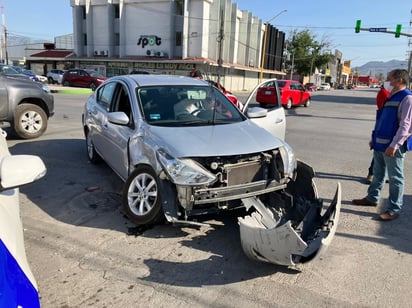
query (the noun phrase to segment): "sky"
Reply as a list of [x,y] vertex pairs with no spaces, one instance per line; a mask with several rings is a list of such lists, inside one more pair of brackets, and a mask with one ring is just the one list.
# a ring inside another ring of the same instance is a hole
[[[237,4],[239,10],[247,10],[264,22],[271,20],[271,24],[285,33],[287,39],[292,30],[302,31],[308,29],[315,37],[317,41],[328,41],[333,52],[336,48],[343,53],[343,60],[351,60],[352,67],[360,66],[370,61],[408,60],[411,48],[408,43],[412,43],[412,37],[402,36],[396,39],[393,34],[363,31],[355,33],[356,20],[361,19],[361,28],[385,28],[394,31],[397,24],[402,24],[402,33],[412,34],[410,23],[412,19],[412,2],[406,1],[398,1],[392,6],[390,1],[377,0],[347,0],[340,3],[323,0],[315,0],[311,1],[303,0],[288,1],[272,0],[231,0]],[[70,0],[0,0],[2,5],[2,22],[10,34],[54,41],[54,37],[73,33],[72,9],[70,5]]]

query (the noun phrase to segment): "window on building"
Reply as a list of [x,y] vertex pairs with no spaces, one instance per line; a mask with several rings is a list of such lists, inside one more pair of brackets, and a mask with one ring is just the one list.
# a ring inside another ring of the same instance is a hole
[[86,11],[86,6],[81,6],[83,19],[86,19],[86,14],[87,16]]
[[176,42],[175,40],[176,46],[182,46],[182,32],[176,32]]
[[175,2],[175,7],[176,9],[175,14],[178,16],[183,16],[184,10],[183,0],[178,0],[176,1]]
[[120,35],[119,33],[115,33],[114,36],[114,44],[115,46],[119,46],[120,44]]
[[87,34],[83,34],[83,43],[86,47],[87,45]]
[[116,19],[119,19],[120,17],[120,6],[118,4],[114,4],[115,16]]

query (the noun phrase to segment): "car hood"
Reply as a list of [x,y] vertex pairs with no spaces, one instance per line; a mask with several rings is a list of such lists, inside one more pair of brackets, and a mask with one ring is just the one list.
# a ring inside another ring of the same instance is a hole
[[148,131],[149,135],[158,146],[167,149],[169,153],[177,157],[200,157],[221,156],[252,153],[264,151],[280,147],[284,144],[281,140],[275,137],[265,130],[248,120],[237,123],[229,124],[204,126],[176,127],[171,127],[149,126]]

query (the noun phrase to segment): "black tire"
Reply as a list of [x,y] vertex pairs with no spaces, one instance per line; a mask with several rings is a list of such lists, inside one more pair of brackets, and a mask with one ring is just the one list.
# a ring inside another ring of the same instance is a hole
[[62,83],[63,86],[69,87],[70,85],[70,83],[66,80],[65,79]]
[[48,84],[54,84],[54,79],[52,77],[48,77]]
[[122,199],[124,209],[127,215],[132,222],[138,225],[152,225],[164,219],[164,214],[162,204],[161,192],[160,190],[159,179],[151,168],[147,166],[138,166],[129,177],[125,184]]
[[86,134],[86,143],[88,158],[91,163],[96,164],[102,161],[102,159],[98,153],[96,151],[93,143],[90,137],[88,131]]
[[292,106],[292,100],[290,97],[287,101],[286,105],[285,106],[286,109],[290,109]]
[[40,136],[44,133],[47,128],[47,121],[48,119],[45,111],[40,107],[34,104],[24,103],[25,104],[18,105],[15,110],[14,120],[13,124],[15,133],[21,138],[25,139],[29,139],[36,138]]
[[90,88],[91,89],[93,90],[91,91],[96,91],[94,90],[98,87],[97,86],[94,82],[91,82],[89,86]]
[[311,99],[309,97],[308,100],[305,102],[304,107],[309,107],[311,103]]

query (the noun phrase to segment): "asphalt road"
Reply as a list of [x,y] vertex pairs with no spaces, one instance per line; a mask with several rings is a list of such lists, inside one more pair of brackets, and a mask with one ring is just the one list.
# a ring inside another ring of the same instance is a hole
[[[410,239],[412,212],[411,158],[405,160],[406,179],[404,211],[399,219],[391,222],[381,222],[375,219],[384,205],[374,208],[353,206],[349,200],[365,196],[367,185],[363,184],[371,158],[368,142],[374,119],[376,89],[350,89],[315,93],[310,108],[298,107],[287,111],[287,126],[286,139],[294,149],[298,158],[312,165],[316,172],[315,180],[320,198],[328,205],[339,181],[342,186],[342,207],[338,229],[333,242],[322,258],[295,268],[289,268],[251,261],[244,255],[239,240],[239,232],[235,213],[203,218],[211,223],[211,227],[196,227],[160,225],[148,230],[137,230],[124,216],[120,207],[120,194],[122,183],[104,163],[98,166],[88,163],[81,125],[81,114],[86,95],[55,94],[56,115],[50,120],[47,132],[37,140],[8,140],[12,154],[37,154],[43,159],[48,169],[47,177],[21,189],[22,214],[28,259],[39,286],[42,307],[311,307],[410,307],[412,298],[412,243]],[[387,199],[389,189],[385,187],[382,204]]]

